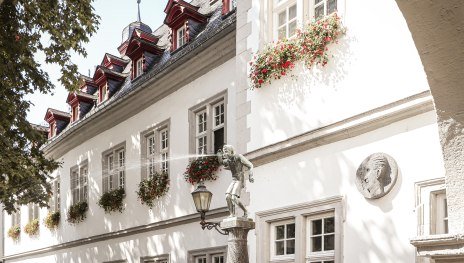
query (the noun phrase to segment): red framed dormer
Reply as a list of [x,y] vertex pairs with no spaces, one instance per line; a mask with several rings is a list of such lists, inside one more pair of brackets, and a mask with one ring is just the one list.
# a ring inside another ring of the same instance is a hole
[[166,15],[164,23],[171,28],[172,33],[171,38],[171,51],[174,51],[181,47],[187,43],[192,39],[191,28],[197,25],[204,25],[207,21],[207,17],[204,15],[198,12],[199,7],[190,4],[182,0],[169,0],[164,11]]
[[79,90],[84,93],[92,95],[96,93],[98,89],[98,87],[91,77],[86,77],[88,76],[81,75],[80,80]]
[[147,69],[150,66],[163,54],[164,50],[157,45],[159,38],[148,32],[139,29],[135,29],[132,34],[129,40],[127,48],[125,54],[130,58],[132,62],[131,75],[131,79],[134,79],[142,75]]
[[71,117],[70,122],[72,123],[78,120],[88,112],[93,105],[94,98],[95,97],[91,95],[80,91],[76,91],[78,92],[73,92],[69,93],[67,98],[67,102],[71,107]]
[[69,123],[70,121],[71,115],[68,113],[58,110],[50,108],[47,111],[44,119],[49,125],[48,137],[51,138],[61,133],[61,131],[65,129]]
[[104,66],[100,65],[101,66],[97,66],[93,79],[94,82],[98,88],[98,93],[97,100],[98,104],[103,102],[110,98],[124,81],[127,76],[127,74],[115,71],[108,68]]
[[226,15],[228,14],[236,8],[236,0],[222,0],[222,15]]
[[113,55],[106,53],[100,65],[105,67],[109,69],[120,73],[124,71],[125,67],[129,64],[130,61]]

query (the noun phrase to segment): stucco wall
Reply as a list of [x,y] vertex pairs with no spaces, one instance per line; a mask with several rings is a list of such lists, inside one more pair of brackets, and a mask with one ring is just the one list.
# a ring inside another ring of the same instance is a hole
[[[329,144],[257,167],[254,172],[256,183],[246,185],[251,195],[249,208],[252,214],[259,212],[322,199],[335,196],[344,196],[345,202],[346,220],[343,224],[343,262],[370,263],[409,263],[415,261],[415,251],[413,246],[409,243],[409,239],[417,234],[417,216],[414,211],[415,207],[414,182],[445,176],[444,172],[434,112],[429,112],[393,124],[357,137]],[[385,152],[396,160],[399,170],[399,177],[392,191],[383,198],[375,200],[366,200],[355,186],[356,170],[365,158],[374,152]],[[256,237],[253,233],[249,235],[251,262],[256,262]]]
[[[229,106],[235,104],[235,93],[230,92],[234,85],[235,60],[231,59],[219,67],[209,72],[131,118],[94,137],[67,153],[59,160],[64,164],[52,176],[60,175],[61,179],[61,208],[62,218],[58,230],[53,234],[41,224],[40,234],[38,238],[31,239],[22,231],[20,243],[14,243],[10,238],[6,239],[5,252],[6,256],[20,252],[32,250],[60,243],[168,219],[196,213],[190,193],[193,189],[182,177],[188,162],[189,144],[189,126],[188,119],[189,108],[221,92],[228,90],[227,98]],[[141,179],[140,156],[140,132],[156,125],[170,118],[170,156],[175,159],[170,162],[170,192],[158,202],[152,210],[138,202],[136,192],[137,186]],[[126,184],[125,211],[121,213],[105,214],[103,209],[96,204],[102,192],[102,172],[101,153],[124,141],[126,145]],[[65,221],[66,213],[71,202],[70,183],[70,168],[87,159],[89,165],[89,210],[85,221],[76,225],[71,225]],[[225,206],[223,196],[229,180],[224,176],[219,176],[219,179],[210,185],[214,197],[211,205],[212,209]],[[235,107],[227,107],[227,142],[234,143],[234,133],[228,130],[233,130],[234,124]],[[27,207],[22,207],[21,220],[23,226],[27,223],[28,217]],[[6,230],[11,226],[11,218],[7,215],[5,225]],[[42,208],[40,215],[41,222],[46,215],[47,210]],[[211,244],[203,246],[208,247],[217,241],[211,241]],[[199,243],[197,248],[202,248],[202,244]]]
[[[346,35],[341,38],[338,44],[329,45],[330,61],[325,67],[317,66],[310,70],[299,64],[292,72],[294,78],[289,76],[265,85],[260,89],[247,92],[251,105],[251,113],[248,117],[248,125],[251,129],[251,138],[246,151],[251,151],[265,146],[335,122],[429,89],[422,65],[407,25],[395,1],[370,1],[352,0],[345,3],[345,9],[340,12],[343,23],[347,29]],[[265,1],[253,1],[253,9],[248,13],[253,26],[251,35],[248,39],[248,47],[255,52],[260,48],[259,43],[272,40],[263,33],[271,23],[261,23],[263,11],[266,15],[268,11],[259,5]],[[304,1],[298,0],[298,5]]]

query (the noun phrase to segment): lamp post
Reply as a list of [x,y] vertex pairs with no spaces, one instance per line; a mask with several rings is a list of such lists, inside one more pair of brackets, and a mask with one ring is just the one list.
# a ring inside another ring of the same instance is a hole
[[193,198],[196,209],[200,214],[201,219],[200,223],[203,231],[206,227],[209,231],[213,228],[217,230],[220,234],[228,235],[228,246],[227,259],[226,263],[249,263],[247,243],[247,235],[250,230],[255,228],[255,224],[251,219],[240,217],[231,217],[224,219],[221,223],[215,222],[205,222],[205,215],[209,210],[212,197],[212,193],[206,189],[206,188],[203,184],[199,184],[195,190],[191,193]]

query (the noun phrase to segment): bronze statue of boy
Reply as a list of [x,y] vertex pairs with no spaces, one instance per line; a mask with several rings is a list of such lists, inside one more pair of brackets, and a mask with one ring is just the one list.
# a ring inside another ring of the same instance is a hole
[[240,195],[241,191],[244,187],[245,176],[245,172],[248,170],[249,180],[252,184],[254,182],[252,168],[253,170],[253,164],[242,155],[235,153],[233,146],[229,145],[223,145],[223,151],[219,150],[217,154],[219,163],[223,165],[226,170],[230,170],[232,175],[232,181],[228,188],[226,192],[226,199],[228,208],[230,213],[230,217],[236,217],[236,206],[238,206],[242,209],[244,213],[243,217],[247,219],[247,210],[240,200]]

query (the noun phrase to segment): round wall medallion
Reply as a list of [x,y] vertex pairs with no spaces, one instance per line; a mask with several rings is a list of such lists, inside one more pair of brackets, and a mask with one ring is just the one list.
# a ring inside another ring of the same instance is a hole
[[384,153],[374,153],[366,158],[357,169],[356,176],[356,185],[358,189],[363,195],[365,198],[372,199],[380,198],[389,193],[396,183],[398,172],[396,161],[390,156]]

